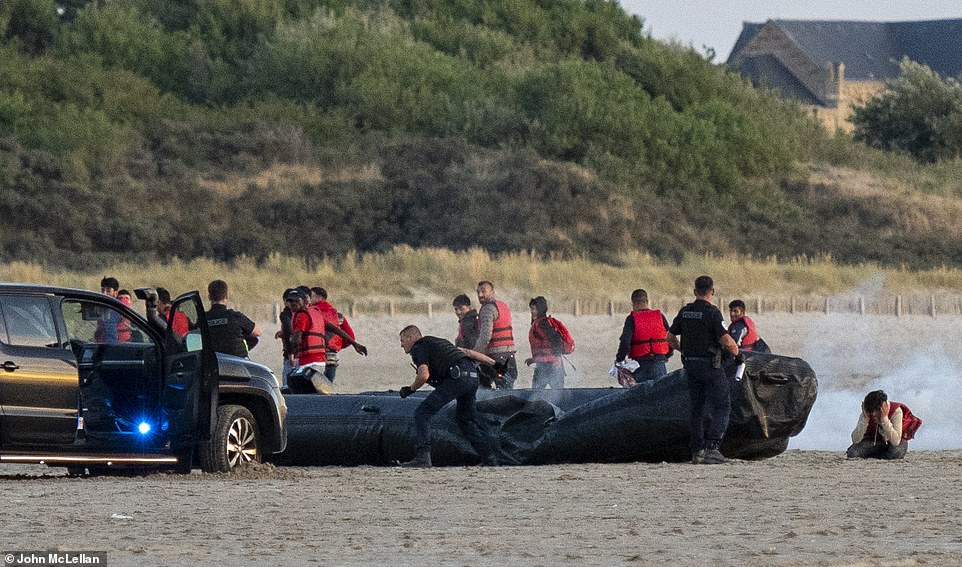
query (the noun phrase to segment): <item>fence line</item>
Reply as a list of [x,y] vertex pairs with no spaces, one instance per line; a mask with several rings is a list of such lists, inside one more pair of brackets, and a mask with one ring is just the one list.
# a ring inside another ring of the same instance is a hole
[[[808,295],[786,296],[739,296],[746,304],[748,314],[781,313],[795,314],[812,313],[842,313],[866,315],[922,315],[934,317],[941,315],[962,315],[962,296],[947,294],[886,294],[877,296],[830,296]],[[437,313],[445,314],[451,311],[450,302],[401,300],[359,300],[337,305],[348,316],[367,315],[395,317],[415,315],[425,315],[432,317]],[[590,299],[577,298],[551,303],[550,313],[575,316],[595,315],[622,316],[632,309],[629,301],[609,299]],[[283,307],[279,304],[242,304],[236,307],[255,320],[277,320]],[[654,300],[652,307],[673,315],[692,298],[662,297]],[[714,302],[727,317],[727,303],[736,297],[716,297]],[[508,301],[515,311],[522,310],[521,301]]]

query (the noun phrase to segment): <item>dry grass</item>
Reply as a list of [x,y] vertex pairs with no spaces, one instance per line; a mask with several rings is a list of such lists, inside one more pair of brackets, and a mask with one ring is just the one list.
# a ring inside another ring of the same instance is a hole
[[962,227],[957,220],[962,217],[962,201],[956,196],[925,193],[919,190],[915,184],[895,177],[885,176],[870,172],[843,168],[819,168],[813,170],[810,180],[813,184],[822,184],[830,187],[840,195],[860,200],[877,202],[894,221],[895,226],[909,234],[929,233],[936,232],[951,235],[955,238],[962,237]]
[[148,265],[120,264],[101,271],[84,273],[49,269],[37,264],[14,262],[0,267],[0,281],[45,283],[96,290],[104,273],[118,277],[124,287],[163,286],[174,292],[204,288],[211,279],[224,279],[230,284],[235,302],[273,302],[285,288],[298,284],[322,285],[334,291],[341,302],[370,298],[448,301],[454,294],[471,292],[478,280],[491,279],[504,294],[526,297],[542,294],[556,301],[578,298],[595,301],[627,298],[633,288],[643,287],[656,296],[687,297],[694,278],[702,273],[712,275],[722,296],[745,295],[839,294],[856,291],[868,294],[886,292],[962,292],[962,271],[950,267],[921,271],[880,267],[872,264],[842,266],[827,258],[798,258],[790,261],[756,260],[740,257],[691,256],[678,264],[658,261],[647,255],[631,252],[622,253],[618,266],[597,263],[584,258],[560,258],[522,252],[494,256],[480,249],[457,252],[441,249],[414,249],[402,245],[387,253],[351,254],[310,267],[298,259],[276,255],[261,264],[246,258],[227,264],[204,259]]
[[299,164],[275,164],[270,167],[249,175],[233,175],[221,180],[201,179],[198,182],[200,186],[216,195],[229,198],[238,198],[251,186],[264,190],[294,190],[306,185],[318,185],[324,182],[376,181],[382,179],[380,169],[374,164],[355,168],[342,168],[331,170],[316,166]]

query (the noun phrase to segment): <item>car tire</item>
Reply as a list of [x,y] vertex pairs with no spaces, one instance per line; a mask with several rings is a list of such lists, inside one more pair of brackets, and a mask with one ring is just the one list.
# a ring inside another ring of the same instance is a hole
[[200,455],[201,467],[204,472],[228,472],[237,467],[253,462],[259,463],[262,459],[260,451],[260,435],[256,420],[248,409],[239,405],[223,405],[218,408],[215,430],[211,440],[200,447]]

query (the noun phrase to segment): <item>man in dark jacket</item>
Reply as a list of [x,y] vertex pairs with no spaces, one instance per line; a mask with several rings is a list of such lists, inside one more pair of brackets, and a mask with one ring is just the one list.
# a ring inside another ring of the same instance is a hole
[[262,333],[261,329],[249,318],[241,312],[227,308],[228,296],[229,292],[227,283],[222,280],[213,280],[208,286],[208,297],[211,303],[211,307],[206,314],[212,345],[214,351],[241,357],[248,357],[248,338],[258,338]]
[[490,443],[476,409],[476,395],[479,385],[477,363],[493,364],[494,360],[480,353],[467,349],[460,349],[445,339],[422,335],[417,326],[409,325],[400,332],[399,339],[404,352],[410,355],[417,372],[413,384],[400,388],[400,397],[405,398],[426,384],[431,384],[435,388],[420,404],[415,411],[416,453],[413,459],[402,464],[402,466],[431,467],[431,435],[430,422],[434,415],[452,400],[456,400],[456,416],[460,429],[478,454],[482,465],[496,464]]
[[473,349],[475,345],[479,333],[478,318],[478,313],[472,307],[470,298],[465,294],[461,294],[454,298],[452,304],[454,311],[458,318],[458,332],[455,344],[457,347]]
[[696,299],[682,308],[672,323],[666,338],[672,347],[681,350],[683,363],[689,385],[691,406],[690,417],[690,442],[693,464],[720,464],[726,461],[719,449],[728,426],[731,409],[730,391],[728,377],[721,367],[721,358],[724,351],[735,357],[739,355],[737,345],[724,327],[721,313],[711,302],[715,293],[712,277],[700,276],[695,281],[694,292]]

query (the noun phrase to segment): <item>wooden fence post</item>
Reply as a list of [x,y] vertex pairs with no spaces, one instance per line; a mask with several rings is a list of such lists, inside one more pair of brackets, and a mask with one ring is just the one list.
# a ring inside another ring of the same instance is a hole
[[609,316],[613,317],[615,314],[615,303],[613,300],[609,300],[608,307]]
[[860,296],[858,304],[859,304],[859,311],[860,315],[865,315],[865,302],[864,297]]
[[357,312],[355,304],[355,302],[351,302],[349,306],[349,313],[351,318],[357,317],[356,316]]
[[796,300],[795,296],[792,296],[790,300],[790,314],[795,314],[796,312]]
[[895,315],[899,318],[902,314],[902,298],[901,294],[896,296],[895,311]]
[[433,318],[433,307],[431,302],[427,302],[427,314],[428,318]]
[[824,312],[825,314],[829,314],[830,310],[830,299],[827,295],[824,299]]
[[763,301],[760,297],[756,297],[756,302],[755,308],[756,314],[761,315],[763,314]]
[[272,316],[274,324],[280,324],[280,309],[279,304],[275,302],[273,305]]
[[930,314],[933,318],[936,317],[936,300],[934,295],[930,295]]
[[580,316],[581,314],[581,306],[580,299],[575,299],[574,306],[574,311],[573,315],[576,316]]
[[389,316],[393,318],[395,317],[396,313],[396,308],[395,303],[393,300],[389,302]]

